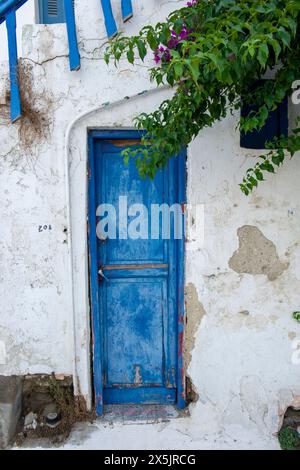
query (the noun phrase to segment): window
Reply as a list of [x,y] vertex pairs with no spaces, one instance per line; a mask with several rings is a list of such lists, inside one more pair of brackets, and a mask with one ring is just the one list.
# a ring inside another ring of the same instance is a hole
[[[260,131],[255,130],[245,134],[241,132],[240,145],[242,148],[253,149],[264,149],[267,141],[272,141],[275,137],[288,136],[288,100],[286,97],[282,103],[278,106],[276,110],[270,113],[265,125]],[[248,115],[252,111],[254,112],[258,109],[254,106],[250,106],[247,104],[242,104],[241,114],[242,118]],[[258,81],[254,87],[261,85],[261,81]]]
[[65,21],[64,4],[64,0],[39,0],[39,23],[46,24],[64,23]]

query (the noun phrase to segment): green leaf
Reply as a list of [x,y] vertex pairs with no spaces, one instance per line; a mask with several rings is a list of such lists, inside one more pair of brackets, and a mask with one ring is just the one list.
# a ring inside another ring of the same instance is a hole
[[183,64],[180,62],[178,62],[174,64],[174,67],[175,75],[177,79],[181,77],[183,74]]
[[273,165],[268,161],[263,162],[265,163],[260,164],[260,169],[263,170],[264,170],[270,173],[275,173],[275,171]]
[[263,181],[264,179],[263,174],[260,170],[256,169],[255,171],[255,175],[258,181]]
[[265,68],[268,58],[269,54],[269,50],[267,44],[265,43],[263,43],[259,46],[257,58],[262,68]]
[[272,46],[273,49],[275,54],[275,58],[276,62],[277,62],[281,52],[281,47],[279,43],[276,39],[273,39],[269,41]]
[[294,313],[293,311],[293,317],[296,321],[300,323],[300,313],[299,311],[295,311]]
[[154,51],[156,50],[158,46],[158,42],[152,30],[149,29],[147,33],[147,40],[150,47],[152,51]]
[[129,49],[127,52],[127,59],[129,63],[133,64],[134,62],[134,54],[133,49]]
[[187,60],[186,63],[188,66],[191,72],[193,80],[194,80],[196,83],[200,75],[199,62],[199,60],[195,59],[191,60]]
[[141,60],[143,61],[147,54],[147,50],[145,45],[143,41],[139,40],[137,42],[137,46]]
[[288,47],[290,46],[291,39],[291,35],[282,27],[278,29],[277,34],[285,46]]

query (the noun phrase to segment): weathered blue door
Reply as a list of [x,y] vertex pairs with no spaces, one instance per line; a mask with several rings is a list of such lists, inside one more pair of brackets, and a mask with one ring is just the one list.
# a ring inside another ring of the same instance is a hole
[[97,408],[99,414],[102,410],[102,404],[153,403],[182,403],[183,394],[181,353],[182,345],[183,309],[182,301],[184,225],[182,207],[184,200],[185,163],[183,154],[172,160],[166,170],[158,172],[154,180],[140,178],[133,159],[126,166],[120,152],[128,145],[139,145],[137,132],[129,131],[93,132],[90,136],[90,204],[89,211],[91,282],[92,305],[94,325],[94,373]]

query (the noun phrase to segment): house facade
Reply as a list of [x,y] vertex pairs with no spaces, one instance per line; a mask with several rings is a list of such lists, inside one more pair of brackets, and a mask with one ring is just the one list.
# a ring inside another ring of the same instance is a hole
[[[175,91],[166,87],[157,88],[149,82],[148,67],[154,65],[152,56],[132,67],[124,58],[117,67],[105,64],[103,56],[109,38],[99,0],[75,0],[76,29],[81,65],[79,70],[70,71],[66,23],[43,24],[38,3],[30,0],[18,10],[19,75],[22,115],[14,124],[10,120],[9,69],[6,50],[5,24],[1,25],[0,78],[0,157],[1,215],[0,376],[51,375],[72,377],[75,394],[84,398],[88,410],[96,403],[101,411],[111,392],[119,403],[144,403],[138,388],[149,388],[153,383],[164,383],[154,403],[170,403],[186,409],[182,416],[162,425],[149,423],[144,433],[135,425],[127,432],[118,424],[108,437],[120,445],[152,446],[215,448],[278,448],[276,436],[287,408],[300,406],[300,328],[291,315],[299,309],[300,256],[299,189],[300,167],[296,156],[246,198],[238,188],[246,171],[261,151],[241,148],[237,114],[202,132],[178,158],[184,162],[156,183],[139,183],[130,171],[126,185],[122,183],[128,170],[112,168],[106,163],[118,148],[137,143],[139,137],[134,131],[134,119],[140,112],[151,112]],[[94,187],[107,187],[103,197],[113,200],[111,188],[118,197],[128,197],[154,184],[152,194],[158,194],[163,184],[174,190],[173,202],[181,204],[187,226],[186,237],[179,242],[150,245],[119,240],[112,248],[95,235],[97,201],[90,198]],[[117,30],[133,35],[144,25],[163,21],[172,9],[185,5],[186,1],[165,2],[161,0],[133,1],[133,18],[123,23],[120,0],[111,0]],[[130,366],[129,381],[135,391],[133,396],[105,390],[104,372],[117,377],[113,383],[120,385],[117,373]],[[153,315],[148,334],[132,337],[126,320],[141,310],[143,332],[148,312]],[[103,310],[114,338],[100,336],[98,322]],[[118,363],[127,353],[127,348],[140,348],[144,353],[118,368]],[[153,374],[162,359],[171,373],[162,379]],[[290,127],[299,113],[299,106],[289,102]],[[173,319],[165,332],[163,304]],[[108,261],[104,267],[100,258],[103,253]],[[92,159],[104,161],[91,167]],[[170,266],[176,271],[176,279],[172,278]],[[118,269],[122,282],[116,283]]]

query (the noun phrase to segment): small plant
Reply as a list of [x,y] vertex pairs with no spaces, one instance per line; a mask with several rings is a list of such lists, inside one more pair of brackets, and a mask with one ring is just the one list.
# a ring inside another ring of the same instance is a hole
[[74,396],[72,388],[63,386],[52,376],[49,383],[49,393],[60,409],[65,420],[67,420],[71,425],[77,422],[93,419],[95,417],[93,412],[89,413],[86,409],[86,406],[83,400],[78,397]]
[[287,427],[282,429],[281,430],[278,435],[279,442],[282,450],[297,450],[297,448],[299,448],[300,443],[300,439],[296,430],[295,430],[291,428]]
[[299,311],[295,311],[294,313],[293,311],[293,317],[296,321],[300,323],[300,313]]
[[71,389],[66,387],[61,386],[55,379],[56,378],[51,377],[49,385],[49,392],[54,401],[56,402],[62,412],[66,416],[72,416],[76,414],[76,410],[75,406],[74,399]]

